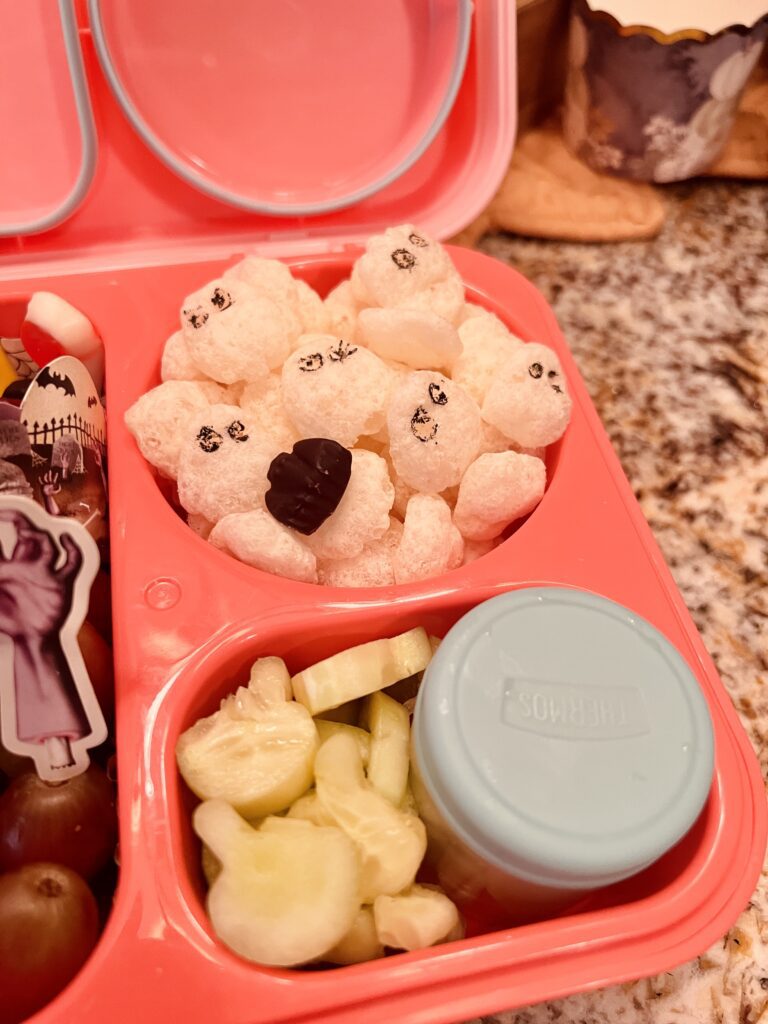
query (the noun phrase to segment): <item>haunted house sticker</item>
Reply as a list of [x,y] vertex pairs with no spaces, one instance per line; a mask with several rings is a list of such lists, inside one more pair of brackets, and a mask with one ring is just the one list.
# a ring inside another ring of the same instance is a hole
[[74,357],[64,356],[54,360],[35,375],[20,406],[0,401],[0,494],[12,494],[35,499],[50,515],[72,518],[83,524],[99,543],[106,561],[107,503],[105,428],[104,410],[93,381],[84,365]]

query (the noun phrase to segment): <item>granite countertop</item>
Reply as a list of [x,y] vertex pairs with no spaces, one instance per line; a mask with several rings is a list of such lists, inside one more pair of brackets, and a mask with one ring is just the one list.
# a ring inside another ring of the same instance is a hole
[[[631,484],[758,755],[765,776],[768,769],[768,185],[694,182],[668,187],[669,217],[661,235],[653,241],[595,245],[536,241],[503,234],[486,236],[479,248],[518,269],[538,286],[552,305]],[[768,876],[764,872],[755,895],[727,936],[694,962],[655,978],[481,1019],[486,1024],[694,1024],[768,1024]]]

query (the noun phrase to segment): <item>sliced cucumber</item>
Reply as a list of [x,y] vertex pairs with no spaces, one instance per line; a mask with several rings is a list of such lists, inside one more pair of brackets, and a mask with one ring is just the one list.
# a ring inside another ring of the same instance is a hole
[[422,628],[416,628],[393,638],[373,641],[347,650],[315,664],[292,678],[293,691],[297,699],[314,715],[367,695],[423,670],[431,659],[432,649],[426,633]]
[[360,908],[357,852],[348,837],[339,828],[320,828],[308,823],[283,819],[267,820],[258,831],[251,828],[228,804],[219,800],[202,803],[193,814],[193,828],[220,861],[223,868],[208,892],[207,909],[215,932],[224,943],[241,956],[265,965],[293,966],[320,958],[350,931]]

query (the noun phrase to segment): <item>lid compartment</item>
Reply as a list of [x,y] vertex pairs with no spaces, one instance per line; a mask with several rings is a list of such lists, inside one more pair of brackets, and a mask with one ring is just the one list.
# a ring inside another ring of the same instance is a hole
[[89,0],[89,14],[95,47],[105,75],[126,117],[150,150],[178,176],[198,190],[239,209],[279,216],[315,215],[348,207],[378,192],[402,176],[428,148],[449,115],[464,74],[470,40],[471,10],[470,0],[418,0],[404,4],[373,0],[363,5],[334,0],[281,4],[260,0],[230,0],[223,4],[205,0],[187,0],[183,4],[127,5],[108,0]]
[[48,0],[26,0],[23,4],[0,0],[0,23],[4,28],[0,47],[0,117],[7,133],[6,159],[0,165],[0,237],[21,236],[47,231],[62,222],[77,209],[89,189],[96,163],[96,139],[72,0],[58,0],[59,19],[52,18]]

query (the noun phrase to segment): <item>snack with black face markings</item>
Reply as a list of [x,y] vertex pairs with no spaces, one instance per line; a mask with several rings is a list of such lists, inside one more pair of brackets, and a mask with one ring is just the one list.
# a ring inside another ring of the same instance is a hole
[[417,371],[404,378],[393,397],[388,410],[388,426],[391,458],[396,471],[406,484],[423,493],[435,494],[457,484],[469,464],[478,454],[481,436],[480,412],[474,400],[459,386],[441,374],[428,371]]
[[394,377],[386,364],[372,352],[348,340],[328,335],[311,335],[301,339],[302,344],[285,362],[282,372],[282,389],[284,405],[298,432],[305,437],[329,437],[348,447],[353,447],[359,436],[375,434],[384,425],[386,405]]
[[144,458],[164,475],[175,479],[178,473],[179,457],[183,441],[185,423],[192,414],[207,410],[211,403],[220,400],[223,390],[213,382],[178,380],[169,380],[141,396],[127,412],[125,416],[126,426],[133,435]]
[[355,264],[351,280],[354,297],[364,306],[389,308],[394,307],[431,312],[453,324],[457,324],[464,304],[464,291],[462,282],[447,253],[438,243],[412,225],[407,224],[392,228],[368,240],[365,253]]
[[202,516],[211,523],[216,523],[226,515],[262,507],[267,484],[267,471],[274,452],[272,445],[252,432],[242,409],[237,406],[218,404],[196,413],[187,420],[183,433],[177,480],[180,502],[187,512]]
[[569,421],[572,405],[559,359],[553,350],[542,344],[530,343],[515,349],[498,370],[487,392],[482,408],[483,418],[493,425],[513,443],[526,447],[546,446],[558,440],[564,432]]
[[224,384],[231,384],[241,380],[260,380],[267,377],[271,369],[279,367],[287,356],[301,329],[300,324],[292,311],[284,309],[272,299],[252,289],[248,284],[236,279],[220,278],[189,295],[184,301],[181,311],[181,328],[193,363],[209,377]]

